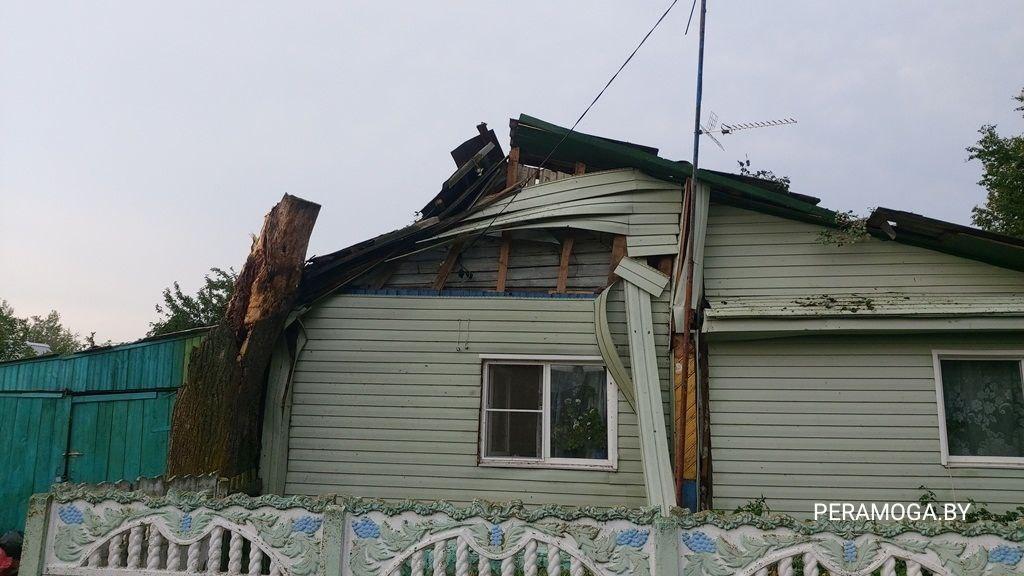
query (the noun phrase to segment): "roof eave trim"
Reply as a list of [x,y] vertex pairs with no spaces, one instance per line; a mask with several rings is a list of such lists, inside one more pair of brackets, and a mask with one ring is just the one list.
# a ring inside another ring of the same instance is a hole
[[1024,332],[1024,316],[949,316],[910,318],[906,317],[834,318],[795,318],[705,317],[701,331],[712,339],[754,339],[768,337],[786,337],[811,335],[862,333],[956,332],[963,331],[992,331],[996,332],[1015,331]]

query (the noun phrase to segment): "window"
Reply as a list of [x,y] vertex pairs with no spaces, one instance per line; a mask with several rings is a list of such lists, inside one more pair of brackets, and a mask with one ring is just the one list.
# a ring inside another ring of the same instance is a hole
[[962,466],[1024,467],[1024,353],[954,352],[935,352],[934,359],[936,374],[942,460],[943,465]]
[[483,364],[483,408],[481,420],[481,465],[573,468],[615,469],[617,460],[616,431],[617,390],[599,358],[554,357],[526,358],[504,356],[485,358]]

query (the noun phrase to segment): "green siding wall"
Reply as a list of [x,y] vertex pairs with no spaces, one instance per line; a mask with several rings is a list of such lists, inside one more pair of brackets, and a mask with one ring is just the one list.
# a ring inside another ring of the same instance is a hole
[[731,509],[763,494],[774,510],[802,516],[812,515],[814,502],[842,501],[867,502],[917,501],[921,484],[936,491],[942,500],[964,502],[969,498],[991,504],[994,510],[1024,503],[1024,469],[941,467],[936,396],[932,349],[1024,349],[1024,333],[997,335],[930,335],[814,337],[710,343],[710,389],[715,508]]
[[1024,273],[904,244],[871,238],[861,242],[844,246],[827,245],[819,240],[823,227],[714,203],[710,209],[704,267],[706,293],[709,297],[724,296],[783,295],[890,292],[921,293],[992,293],[1020,294],[1024,285]]
[[[465,503],[477,498],[496,500],[520,499],[530,504],[553,503],[607,506],[639,505],[645,502],[635,413],[619,395],[619,468],[617,472],[477,467],[482,354],[598,355],[592,299],[544,298],[400,296],[341,294],[329,298],[302,318],[308,340],[297,362],[294,376],[285,492],[307,494],[342,493],[381,498],[445,499]],[[619,332],[626,330],[620,289],[618,298],[608,304]],[[659,301],[656,314],[660,322],[658,339],[667,346],[667,304]],[[667,362],[662,377],[669,376]]]
[[[174,391],[158,392],[154,390],[180,386],[189,353],[202,337],[193,335],[114,347],[106,350],[0,364],[0,532],[22,527],[28,498],[32,493],[46,491],[58,478],[78,482],[115,481],[145,475],[158,475],[164,473],[170,409],[173,401]],[[65,451],[81,452],[82,456],[70,457],[65,477]]]
[[[812,514],[814,501],[916,501],[924,484],[948,500],[974,498],[999,508],[1024,502],[1024,470],[941,467],[932,349],[1024,348],[1022,333],[989,336],[977,333],[917,334],[908,331],[903,334],[816,336],[735,341],[710,339],[710,379],[714,505],[727,510],[764,494],[774,509],[802,516]],[[912,301],[917,296],[984,294],[1000,297],[1023,292],[1024,273],[907,245],[873,238],[840,247],[821,241],[821,227],[715,203],[710,209],[704,274],[707,296],[724,300],[790,295],[895,293]]]

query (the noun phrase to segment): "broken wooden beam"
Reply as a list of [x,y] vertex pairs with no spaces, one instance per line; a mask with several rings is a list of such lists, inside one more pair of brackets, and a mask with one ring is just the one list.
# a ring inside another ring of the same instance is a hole
[[442,263],[439,269],[432,286],[433,290],[441,290],[443,289],[450,274],[453,269],[462,250],[463,240],[460,239],[453,242],[449,249],[445,259]]
[[611,250],[611,258],[608,276],[608,285],[612,284],[619,279],[619,276],[614,272],[622,259],[626,254],[626,236],[617,234],[614,238]]
[[574,242],[574,236],[568,235],[562,241],[559,270],[556,287],[556,293],[565,293],[566,291],[569,272],[569,265]]
[[509,188],[517,184],[519,180],[518,169],[519,171],[519,165],[520,149],[517,147],[513,147],[509,152],[507,164],[506,183],[506,187]]
[[229,480],[242,478],[249,479],[246,491],[254,490],[260,444],[260,424],[266,372],[272,350],[281,334],[294,305],[303,270],[309,240],[320,208],[317,204],[287,194],[265,217],[262,230],[252,243],[251,251],[236,280],[224,317],[192,353],[184,383],[178,391],[173,410],[167,462],[167,475],[194,475],[214,473]]
[[506,288],[507,275],[510,257],[511,241],[511,233],[507,231],[502,231],[502,242],[499,250],[498,267],[497,274],[496,291],[500,292],[504,292]]

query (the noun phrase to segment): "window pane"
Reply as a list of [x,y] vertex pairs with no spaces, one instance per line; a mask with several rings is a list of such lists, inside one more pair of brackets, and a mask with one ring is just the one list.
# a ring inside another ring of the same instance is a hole
[[941,368],[949,455],[958,456],[1024,457],[1024,391],[1022,387],[1020,362],[1015,361],[971,360],[941,360]]
[[488,377],[489,387],[489,408],[528,410],[540,410],[543,385],[543,367],[538,365],[490,364]]
[[558,458],[608,459],[607,383],[604,367],[591,365],[551,365],[551,457]]
[[541,414],[525,412],[488,412],[488,417],[485,457],[508,457],[541,458]]

